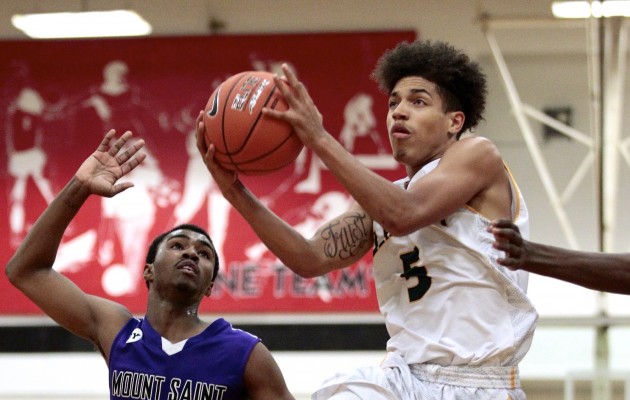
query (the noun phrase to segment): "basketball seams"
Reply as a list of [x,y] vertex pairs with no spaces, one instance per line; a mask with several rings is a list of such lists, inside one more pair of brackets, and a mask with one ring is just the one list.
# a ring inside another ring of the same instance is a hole
[[[276,85],[272,85],[270,91],[261,108],[258,112],[255,120],[250,128],[246,137],[241,146],[237,151],[231,152],[232,155],[236,155],[242,151],[253,135],[254,135],[259,122],[265,117],[262,112],[262,108],[267,107],[270,101],[271,100],[275,100],[271,107],[269,107],[273,109],[278,104],[279,100],[278,96],[274,96],[277,89]],[[255,158],[241,161],[243,163],[252,162],[258,160],[267,156],[272,153],[283,145],[290,138],[293,133],[294,132],[290,131],[289,132],[279,145],[269,150],[265,153]]]
[[[244,173],[259,173],[270,172],[279,169],[289,164],[294,160],[290,160],[283,164],[268,170],[257,168],[251,170],[245,167],[248,164],[252,164],[260,160],[265,158],[274,153],[284,146],[291,138],[293,132],[291,131],[275,146],[269,149],[264,153],[252,158],[244,159],[238,159],[238,155],[245,149],[248,142],[255,134],[258,124],[264,116],[261,109],[258,113],[255,119],[239,149],[230,152],[225,145],[227,151],[226,156],[228,156],[231,163],[237,171]],[[275,107],[281,99],[276,95],[277,86],[273,85],[266,98],[262,107],[266,107],[270,101],[273,101],[271,108],[275,108]]]
[[[279,144],[274,147],[270,149],[265,153],[253,158],[246,160],[242,160],[238,163],[240,164],[245,164],[254,162],[266,157],[275,152],[285,145],[291,137],[291,135],[285,137]],[[288,161],[286,165],[290,163],[292,161]]]
[[276,147],[271,151],[264,155],[247,161],[242,161],[236,166],[240,172],[252,174],[253,173],[262,173],[275,171],[288,165],[295,160],[291,159],[285,163],[276,165],[273,169],[264,169],[259,167],[254,169],[250,169],[246,168],[246,164],[250,164],[260,160],[261,159],[267,157],[277,151],[289,141],[290,137],[289,135],[281,144]]
[[230,86],[227,94],[225,97],[225,102],[223,105],[221,116],[221,135],[225,151],[224,155],[228,157],[231,164],[236,165],[236,163],[232,156],[234,153],[230,151],[228,144],[225,126],[225,121],[226,113],[230,111],[231,108],[229,106],[231,97],[235,87],[242,85],[241,79],[246,76],[247,72],[243,72],[231,78],[234,79],[234,83]]
[[273,80],[273,74],[262,71],[247,71],[235,75],[223,82],[217,89],[218,102],[214,104],[221,108],[215,116],[208,114],[213,96],[206,107],[206,134],[210,142],[217,142],[215,160],[226,168],[249,175],[260,175],[269,173],[289,165],[299,154],[303,146],[288,123],[262,115],[262,108],[266,107],[276,109],[278,105],[287,106]]

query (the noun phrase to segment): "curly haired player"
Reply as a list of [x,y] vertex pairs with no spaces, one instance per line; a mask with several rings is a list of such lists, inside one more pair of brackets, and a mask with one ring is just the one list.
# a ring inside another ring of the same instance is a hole
[[[324,129],[322,117],[304,86],[286,65],[283,69],[285,77],[274,78],[289,106],[288,111],[264,110],[267,115],[290,123],[306,147],[315,153],[356,201],[348,211],[324,224],[310,240],[305,238],[273,213],[246,188],[234,173],[221,168],[214,160],[214,146],[198,140],[198,148],[205,156],[206,165],[226,198],[247,221],[270,250],[288,267],[301,276],[314,277],[352,265],[372,250],[377,297],[390,337],[387,344],[387,355],[382,364],[334,376],[313,394],[313,399],[525,399],[519,380],[518,365],[530,347],[538,314],[526,295],[527,272],[509,270],[496,262],[498,251],[492,247],[493,236],[485,229],[493,219],[507,218],[527,233],[528,215],[524,201],[496,147],[490,140],[464,133],[476,127],[482,118],[486,95],[486,80],[478,65],[462,52],[443,42],[418,41],[403,43],[381,56],[373,75],[389,97],[386,124],[394,159],[406,167],[407,176],[392,183],[365,167]],[[203,121],[198,118],[197,137],[203,140]]]

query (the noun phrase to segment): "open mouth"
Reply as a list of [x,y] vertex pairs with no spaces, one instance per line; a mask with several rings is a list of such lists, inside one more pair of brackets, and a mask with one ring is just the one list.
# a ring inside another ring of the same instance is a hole
[[405,138],[409,136],[410,135],[410,131],[402,124],[396,123],[391,127],[390,132],[391,136],[397,138]]
[[197,275],[199,274],[199,269],[196,263],[190,260],[186,260],[177,264],[177,269],[180,270]]

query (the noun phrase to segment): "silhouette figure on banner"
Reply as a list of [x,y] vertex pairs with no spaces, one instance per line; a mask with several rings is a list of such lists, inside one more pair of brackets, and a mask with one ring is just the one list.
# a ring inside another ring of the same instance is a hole
[[17,247],[22,240],[28,229],[26,210],[29,209],[25,204],[27,196],[28,180],[31,178],[40,194],[47,204],[51,202],[54,196],[51,184],[44,174],[47,161],[47,156],[42,147],[43,133],[43,117],[46,107],[46,103],[38,91],[32,87],[25,86],[21,88],[15,100],[11,102],[7,110],[6,144],[8,159],[7,173],[13,178],[13,185],[9,197],[10,209],[9,213],[10,243],[13,248]]
[[101,219],[98,225],[62,243],[55,266],[56,271],[77,271],[89,261],[96,261],[103,267],[102,288],[108,295],[116,297],[134,293],[143,283],[141,279],[145,248],[155,224],[158,208],[171,206],[179,200],[179,183],[163,174],[155,149],[150,143],[149,134],[154,135],[168,125],[168,117],[149,106],[149,102],[141,96],[141,91],[129,82],[129,66],[122,60],[112,60],[104,65],[102,72],[102,81],[79,100],[74,102],[70,114],[75,116],[78,121],[77,126],[81,131],[102,132],[113,128],[120,132],[131,130],[137,138],[143,138],[147,143],[145,150],[147,156],[144,162],[128,175],[135,184],[135,189],[114,198],[102,198],[100,212]]
[[[134,189],[111,198],[103,198],[102,203],[101,223],[99,229],[99,235],[98,261],[105,269],[102,279],[102,286],[106,293],[112,296],[118,296],[130,294],[143,285],[142,273],[144,264],[145,252],[156,217],[158,206],[167,204],[171,201],[166,198],[166,203],[160,198],[162,194],[161,189],[164,185],[168,185],[156,159],[145,145],[146,158],[142,163],[127,175],[127,179],[134,182]],[[118,245],[122,259],[120,263],[116,263],[115,250]],[[134,142],[130,141],[129,146]]]

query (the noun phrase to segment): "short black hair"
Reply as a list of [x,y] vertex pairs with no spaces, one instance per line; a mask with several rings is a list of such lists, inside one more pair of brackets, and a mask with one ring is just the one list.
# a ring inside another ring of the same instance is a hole
[[473,129],[482,120],[486,102],[487,90],[486,78],[478,63],[472,61],[466,54],[447,43],[439,41],[434,42],[418,40],[411,43],[403,42],[384,53],[378,61],[372,76],[382,90],[390,94],[399,80],[411,76],[419,76],[437,85],[440,94],[444,101],[446,111],[462,111],[466,118],[458,137],[465,131]]
[[213,282],[216,278],[219,270],[219,258],[215,247],[208,233],[202,228],[193,224],[181,224],[155,237],[148,249],[145,261],[148,265],[154,262],[157,252],[159,246],[166,236],[175,231],[180,230],[188,230],[196,232],[205,236],[210,242],[214,255],[214,268],[212,280]]

